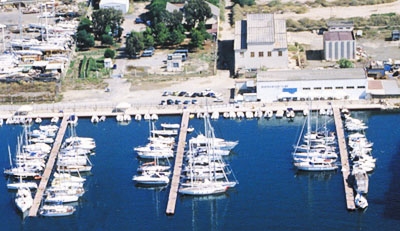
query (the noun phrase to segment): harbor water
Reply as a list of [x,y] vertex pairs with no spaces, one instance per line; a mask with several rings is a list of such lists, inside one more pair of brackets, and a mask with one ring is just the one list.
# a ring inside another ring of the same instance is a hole
[[[146,144],[149,133],[149,123],[145,121],[132,121],[126,125],[118,124],[114,118],[107,118],[105,122],[91,124],[90,119],[79,118],[76,134],[80,136],[91,137],[95,139],[97,146],[95,155],[90,157],[93,164],[92,172],[86,175],[85,193],[76,205],[77,210],[72,216],[56,218],[32,217],[22,218],[14,203],[15,192],[6,190],[6,177],[0,178],[0,221],[3,230],[190,230],[357,230],[398,230],[400,226],[400,119],[398,112],[361,111],[352,113],[353,117],[361,119],[369,126],[366,132],[367,139],[374,143],[372,155],[377,158],[377,168],[370,175],[368,199],[369,206],[366,211],[347,211],[345,200],[342,175],[340,171],[308,173],[296,171],[293,167],[291,153],[299,135],[305,118],[298,114],[292,122],[286,119],[234,120],[220,118],[211,122],[215,130],[216,136],[229,140],[238,140],[239,144],[225,160],[230,164],[239,183],[236,187],[219,196],[195,197],[179,196],[176,205],[175,216],[165,216],[169,187],[159,188],[140,188],[134,185],[132,177],[136,172],[139,161],[133,147]],[[9,168],[8,145],[14,155],[18,137],[24,129],[20,125],[3,125],[0,129],[0,165],[4,168]],[[189,125],[196,129],[188,138],[204,130],[203,121],[195,118],[190,120]],[[154,123],[160,127],[161,122],[180,123],[180,116],[159,116],[159,120]],[[333,117],[327,120],[329,130],[334,130]],[[320,116],[319,123],[323,123],[325,118]],[[70,135],[67,129],[66,136]]]

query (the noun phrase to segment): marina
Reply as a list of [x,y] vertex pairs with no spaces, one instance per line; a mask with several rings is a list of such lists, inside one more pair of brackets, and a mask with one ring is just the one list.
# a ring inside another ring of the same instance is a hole
[[64,135],[68,125],[67,121],[69,117],[68,116],[64,116],[61,123],[59,130],[48,159],[47,162],[45,170],[42,175],[40,183],[35,195],[33,204],[30,210],[29,211],[29,216],[33,217],[37,216],[39,207],[40,207],[44,194],[44,192],[47,186],[54,167],[55,162],[56,164],[56,159],[61,146]]
[[[94,175],[87,179],[87,191],[73,216],[63,219],[44,219],[26,218],[24,228],[28,230],[34,230],[45,225],[63,225],[69,222],[70,228],[84,228],[90,230],[102,227],[109,229],[118,229],[135,226],[141,229],[157,228],[152,222],[141,222],[150,215],[158,225],[162,224],[171,229],[189,229],[211,227],[215,230],[243,229],[251,227],[255,229],[269,228],[279,230],[291,229],[295,227],[299,230],[308,230],[317,223],[322,224],[325,229],[337,228],[337,223],[332,221],[332,216],[345,224],[344,230],[353,230],[360,227],[364,230],[373,230],[379,227],[375,223],[379,221],[389,227],[395,227],[398,221],[394,212],[396,203],[388,192],[395,192],[396,181],[391,175],[397,173],[391,169],[398,165],[391,160],[396,156],[395,147],[388,145],[398,141],[386,138],[388,134],[380,132],[398,123],[397,114],[374,111],[353,113],[355,117],[364,119],[369,126],[368,136],[373,142],[380,159],[380,168],[373,173],[374,185],[381,186],[369,188],[369,209],[364,213],[346,213],[343,194],[343,180],[341,172],[321,173],[299,173],[293,170],[290,157],[285,150],[292,145],[294,135],[305,118],[297,113],[293,121],[285,119],[235,120],[221,118],[213,123],[219,135],[231,140],[240,140],[240,144],[234,149],[234,153],[230,160],[241,182],[234,190],[229,192],[229,198],[224,194],[217,196],[196,198],[179,196],[176,205],[176,214],[172,217],[165,215],[169,189],[142,189],[128,183],[137,167],[136,161],[132,156],[132,147],[147,142],[148,123],[143,121],[139,122],[132,121],[129,125],[119,125],[112,119],[93,125],[89,119],[80,118],[77,133],[84,136],[93,137],[98,141],[97,153],[93,160],[96,167],[92,171]],[[179,123],[182,118],[177,116],[159,116],[157,123]],[[0,134],[7,133],[9,137],[18,132],[20,126],[4,125],[0,130]],[[7,215],[8,221],[3,221],[11,227],[20,227],[18,213]],[[195,118],[188,121],[195,129],[193,136],[204,122]],[[252,214],[257,211],[262,211],[258,218]],[[118,212],[122,210],[131,210],[130,214]],[[399,131],[395,130],[391,135],[397,137]],[[301,219],[293,218],[292,213],[297,214]],[[273,200],[278,197],[287,198],[286,200]],[[318,212],[318,216],[306,215]],[[258,136],[252,136],[257,129]],[[136,219],[130,219],[133,212]],[[108,222],[115,218],[118,222]],[[7,192],[4,186],[3,190],[6,196]],[[6,198],[2,203],[9,203]],[[265,225],[265,219],[270,221]],[[280,140],[278,144],[276,137]]]
[[343,181],[346,201],[346,205],[348,210],[355,210],[356,208],[354,202],[354,194],[353,189],[350,184],[349,186],[348,180],[350,176],[350,168],[346,143],[343,127],[343,122],[341,118],[341,116],[340,109],[336,107],[333,107],[334,116],[336,128],[336,133],[337,133],[339,149],[340,153],[341,165],[342,169],[341,170],[343,177]]
[[180,181],[182,168],[184,151],[186,142],[187,130],[189,122],[189,112],[185,111],[182,116],[182,120],[180,128],[179,136],[178,145],[175,158],[175,162],[170,190],[166,211],[167,216],[168,215],[173,215],[175,212],[176,202],[178,195],[178,189]]

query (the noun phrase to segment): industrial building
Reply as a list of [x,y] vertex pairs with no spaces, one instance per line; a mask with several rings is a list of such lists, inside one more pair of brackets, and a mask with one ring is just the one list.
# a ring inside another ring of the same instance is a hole
[[257,96],[258,100],[265,102],[284,101],[309,100],[360,99],[366,98],[368,82],[366,75],[365,70],[361,68],[350,68],[348,69],[330,69],[308,70],[300,70],[265,71],[257,73]]
[[100,9],[107,8],[113,8],[117,10],[121,10],[123,14],[126,14],[128,12],[129,8],[129,0],[101,0],[99,5]]
[[353,30],[354,29],[353,22],[328,22],[328,31],[325,31],[323,35],[323,44],[324,60],[335,61],[339,60],[343,58],[347,59],[352,60],[356,59],[356,42]]

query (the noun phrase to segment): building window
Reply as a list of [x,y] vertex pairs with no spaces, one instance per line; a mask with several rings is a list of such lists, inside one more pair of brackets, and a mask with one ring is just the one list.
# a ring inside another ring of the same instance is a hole
[[321,90],[321,87],[314,87],[314,90]]
[[243,58],[244,58],[244,52],[240,52],[240,57]]
[[264,57],[264,52],[259,52],[259,57]]
[[324,89],[328,90],[332,90],[332,87],[324,87]]
[[282,51],[278,51],[278,56],[282,56]]
[[336,89],[343,89],[343,87],[338,87],[340,86],[336,87],[334,88]]
[[354,89],[354,86],[347,86],[346,89]]
[[254,52],[250,52],[250,57],[254,57],[255,55],[255,53]]
[[365,89],[365,86],[357,86],[358,89]]
[[310,90],[310,88],[308,87],[304,88],[302,89],[304,90]]
[[269,58],[270,57],[272,56],[272,52],[270,51],[269,50],[267,54]]

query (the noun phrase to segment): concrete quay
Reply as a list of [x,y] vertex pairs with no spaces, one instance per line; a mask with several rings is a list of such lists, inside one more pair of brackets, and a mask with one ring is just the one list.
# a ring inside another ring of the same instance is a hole
[[[66,103],[42,104],[29,104],[33,109],[25,116],[33,118],[40,117],[45,119],[57,116],[61,117],[66,113],[75,115],[79,117],[90,117],[94,115],[101,116],[113,117],[123,113],[131,115],[141,114],[142,116],[146,114],[169,115],[181,115],[185,109],[191,113],[210,113],[217,111],[221,114],[225,112],[232,112],[260,111],[264,112],[271,109],[274,113],[279,110],[283,110],[290,108],[297,112],[301,112],[305,109],[309,109],[309,103],[306,101],[291,101],[289,102],[275,102],[271,103],[255,102],[247,102],[231,104],[215,103],[207,105],[203,104],[189,105],[159,105],[137,104],[123,110],[115,110],[118,104],[105,102],[93,103],[84,102],[78,103]],[[327,109],[333,104],[337,107],[342,108],[346,108],[350,110],[384,110],[397,109],[391,104],[384,104],[377,102],[365,100],[335,100],[331,101],[313,101],[312,106],[312,110]],[[15,114],[22,105],[0,105],[0,119],[6,119],[15,115]]]

